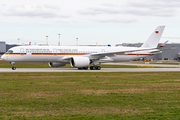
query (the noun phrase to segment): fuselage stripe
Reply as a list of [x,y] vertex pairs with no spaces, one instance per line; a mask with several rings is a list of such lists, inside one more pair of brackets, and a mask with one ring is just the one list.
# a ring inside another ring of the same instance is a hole
[[[89,53],[32,53],[30,55],[86,55]],[[121,55],[117,54],[115,55],[122,56],[151,56],[155,54],[127,54]],[[3,55],[29,55],[27,53],[6,53]]]

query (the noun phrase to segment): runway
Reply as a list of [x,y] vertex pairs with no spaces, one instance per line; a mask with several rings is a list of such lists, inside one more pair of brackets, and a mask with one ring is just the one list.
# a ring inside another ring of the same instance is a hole
[[15,70],[10,69],[12,68],[0,68],[0,72],[169,72],[180,71],[180,68],[103,68],[100,70],[79,70],[76,68],[18,68]]
[[[134,63],[128,62],[124,62],[122,63],[104,63],[102,64],[113,65],[124,65],[137,66],[149,66],[158,67],[162,67],[171,68],[169,67],[174,68],[180,68],[180,65],[176,65],[166,64],[144,64]],[[147,61],[147,63],[148,63],[148,62]]]

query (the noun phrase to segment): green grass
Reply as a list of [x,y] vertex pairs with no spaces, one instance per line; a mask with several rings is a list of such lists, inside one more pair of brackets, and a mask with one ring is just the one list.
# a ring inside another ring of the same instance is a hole
[[75,120],[84,119],[90,120],[93,119],[97,120],[114,119],[112,120],[121,119],[125,120],[134,119],[134,120],[141,119],[155,119],[180,120],[180,72],[158,72],[129,73],[125,72],[101,73],[86,73],[82,72],[80,73],[0,73],[0,119],[24,119],[28,120],[35,119],[71,119]]
[[[15,66],[18,68],[49,68],[51,67],[47,64],[49,63],[17,63],[19,62],[15,63]],[[98,65],[101,66],[103,68],[137,68],[137,66],[123,65],[106,65],[100,64],[102,65]],[[0,68],[10,68],[13,66],[9,63],[11,62],[8,62],[0,60]],[[70,64],[65,65],[67,66],[60,67],[63,68],[72,68]],[[92,66],[91,64],[90,66]]]
[[169,63],[169,62],[157,63],[152,62],[149,64],[161,64],[174,65],[179,65],[180,63]]

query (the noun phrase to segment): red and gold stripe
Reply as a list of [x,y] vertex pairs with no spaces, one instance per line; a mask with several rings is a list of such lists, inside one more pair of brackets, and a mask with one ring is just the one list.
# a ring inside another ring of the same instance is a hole
[[[85,55],[88,53],[33,53],[30,55]],[[125,54],[123,55],[117,54],[115,55],[122,56],[151,56],[155,54]],[[25,53],[6,53],[3,55],[28,55]]]
[[[31,53],[31,55],[86,55],[86,53]],[[6,53],[3,55],[28,55],[25,53]]]
[[3,55],[26,55],[26,53],[6,53]]

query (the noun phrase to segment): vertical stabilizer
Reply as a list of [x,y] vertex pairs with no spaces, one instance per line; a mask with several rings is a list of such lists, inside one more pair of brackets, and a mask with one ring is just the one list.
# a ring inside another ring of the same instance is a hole
[[141,47],[142,48],[156,48],[159,42],[165,27],[166,26],[158,26],[147,40]]

